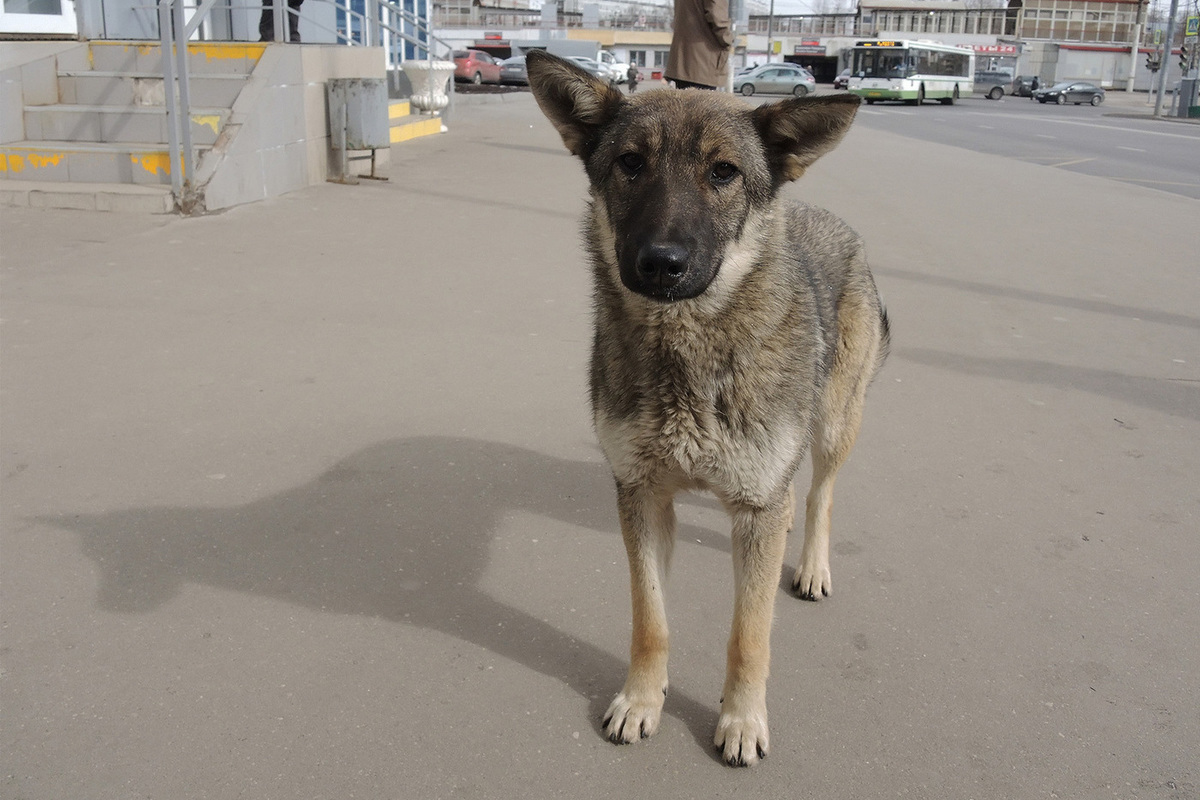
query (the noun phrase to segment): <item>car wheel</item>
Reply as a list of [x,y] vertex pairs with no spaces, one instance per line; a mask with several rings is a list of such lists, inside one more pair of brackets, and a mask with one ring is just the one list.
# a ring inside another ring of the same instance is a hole
[[472,80],[473,84],[478,85],[482,85],[482,77],[481,73],[477,71],[474,75]]
[[876,100],[872,98],[868,98],[867,97],[866,102],[869,106],[875,104]]
[[799,84],[794,87],[793,92],[794,97],[803,97],[808,94],[808,90],[806,86],[802,84]]
[[992,100],[999,100],[1003,95],[1003,91],[1001,87],[995,86],[988,93],[987,97]]
[[740,91],[741,94],[748,97],[753,95],[755,91],[754,87],[752,83],[746,83],[741,86]]
[[1066,103],[1066,99],[1065,95],[1061,94],[1056,97],[1056,102],[1058,105],[1062,105]]
[[1103,102],[1103,98],[1099,95],[1093,95],[1089,103],[1093,106],[1098,106]]

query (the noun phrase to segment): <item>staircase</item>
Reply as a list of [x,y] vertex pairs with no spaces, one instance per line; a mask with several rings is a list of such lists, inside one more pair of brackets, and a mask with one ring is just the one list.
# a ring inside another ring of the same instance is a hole
[[[0,71],[0,205],[165,213],[174,210],[160,49],[158,43],[96,41],[64,47]],[[271,197],[327,180],[331,155],[325,101],[327,79],[382,76],[384,59],[378,48],[308,45],[302,46],[212,42],[188,43],[191,135],[197,154],[192,182],[201,209],[215,210]],[[392,101],[389,108],[392,144],[443,131],[441,118],[412,114],[406,101]],[[381,166],[387,164],[388,150],[378,151]]]
[[[165,212],[172,210],[171,173],[160,52],[158,45],[96,41],[84,47],[84,61],[71,52],[54,56],[55,103],[46,92],[24,99],[24,139],[0,145],[0,193],[26,193],[26,203],[10,196],[12,204],[90,209]],[[191,100],[190,131],[200,159],[211,149],[231,115],[234,104],[265,48],[265,44],[195,43],[188,46]]]

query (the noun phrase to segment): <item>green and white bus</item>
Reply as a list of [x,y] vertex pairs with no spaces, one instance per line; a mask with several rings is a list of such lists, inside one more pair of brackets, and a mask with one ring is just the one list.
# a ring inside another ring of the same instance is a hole
[[922,41],[884,40],[858,41],[851,51],[849,91],[864,98],[868,104],[881,100],[900,100],[919,105],[927,99],[936,99],[945,104],[952,104],[961,97],[969,96],[973,91],[974,62],[975,56],[972,49]]

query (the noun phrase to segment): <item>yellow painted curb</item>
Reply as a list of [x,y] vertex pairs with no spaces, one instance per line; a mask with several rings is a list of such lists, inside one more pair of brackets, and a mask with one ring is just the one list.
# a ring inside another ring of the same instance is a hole
[[401,118],[411,115],[410,101],[405,100],[395,101],[389,104],[389,119],[392,120]]
[[416,138],[440,133],[442,128],[441,118],[432,117],[421,120],[394,126],[390,129],[390,142],[394,144],[410,140]]

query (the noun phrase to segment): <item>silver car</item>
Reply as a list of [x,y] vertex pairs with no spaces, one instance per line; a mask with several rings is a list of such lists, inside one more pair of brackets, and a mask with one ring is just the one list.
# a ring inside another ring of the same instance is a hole
[[528,85],[528,79],[525,56],[515,56],[500,62],[500,83],[505,84]]
[[790,94],[802,98],[816,89],[816,81],[812,74],[802,67],[786,64],[766,64],[736,77],[733,82],[733,90],[749,97],[755,93],[772,94]]

